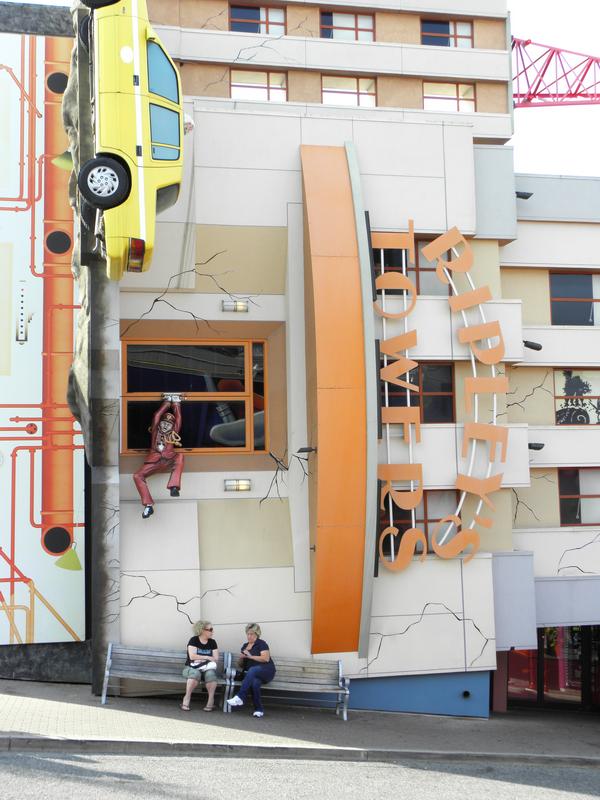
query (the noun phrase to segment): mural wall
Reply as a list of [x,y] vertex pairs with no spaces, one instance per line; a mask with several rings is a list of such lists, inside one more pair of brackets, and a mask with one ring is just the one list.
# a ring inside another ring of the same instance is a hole
[[70,267],[73,242],[73,221],[67,193],[71,165],[61,115],[61,100],[67,84],[71,39],[0,34],[0,145],[3,157],[0,163],[0,275],[4,291],[0,297],[0,644],[80,641],[85,635],[84,513],[84,460],[81,433],[66,404],[67,379],[72,356],[74,324],[77,308]]

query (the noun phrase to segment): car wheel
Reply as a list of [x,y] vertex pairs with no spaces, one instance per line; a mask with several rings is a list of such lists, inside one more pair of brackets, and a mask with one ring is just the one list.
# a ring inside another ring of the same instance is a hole
[[78,31],[79,37],[79,41],[82,46],[86,52],[89,52],[90,38],[90,25],[91,19],[90,15],[86,15],[80,22]]
[[98,9],[109,6],[115,4],[121,0],[81,0],[84,5],[92,9]]
[[79,191],[86,201],[95,208],[106,209],[118,206],[127,198],[130,188],[130,180],[127,170],[115,159],[105,156],[100,156],[87,161],[80,170],[78,178]]

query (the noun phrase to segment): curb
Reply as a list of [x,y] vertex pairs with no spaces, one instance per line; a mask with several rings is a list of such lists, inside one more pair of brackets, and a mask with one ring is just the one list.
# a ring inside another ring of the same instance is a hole
[[521,753],[468,753],[456,751],[436,751],[401,749],[382,749],[326,747],[322,748],[275,745],[213,744],[189,742],[109,740],[99,739],[66,739],[55,737],[0,736],[0,752],[24,753],[29,752],[71,752],[126,755],[214,757],[243,758],[352,761],[361,762],[395,762],[418,761],[466,763],[484,762],[488,764],[534,764],[556,767],[585,767],[600,768],[600,757],[594,757]]

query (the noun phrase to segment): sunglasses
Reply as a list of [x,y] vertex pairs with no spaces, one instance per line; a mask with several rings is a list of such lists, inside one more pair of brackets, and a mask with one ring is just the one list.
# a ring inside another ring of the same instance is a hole
[[213,627],[207,627],[203,629],[207,631],[209,632],[213,632]]

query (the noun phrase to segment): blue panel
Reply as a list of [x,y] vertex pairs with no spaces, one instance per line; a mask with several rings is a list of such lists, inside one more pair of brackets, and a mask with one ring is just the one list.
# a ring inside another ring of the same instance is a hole
[[490,672],[482,672],[356,679],[350,681],[350,708],[355,709],[395,711],[459,716],[489,717]]
[[177,77],[174,69],[166,55],[160,46],[154,42],[149,42],[147,51],[148,59],[148,72],[149,88],[150,92],[161,96],[175,103],[179,102]]

